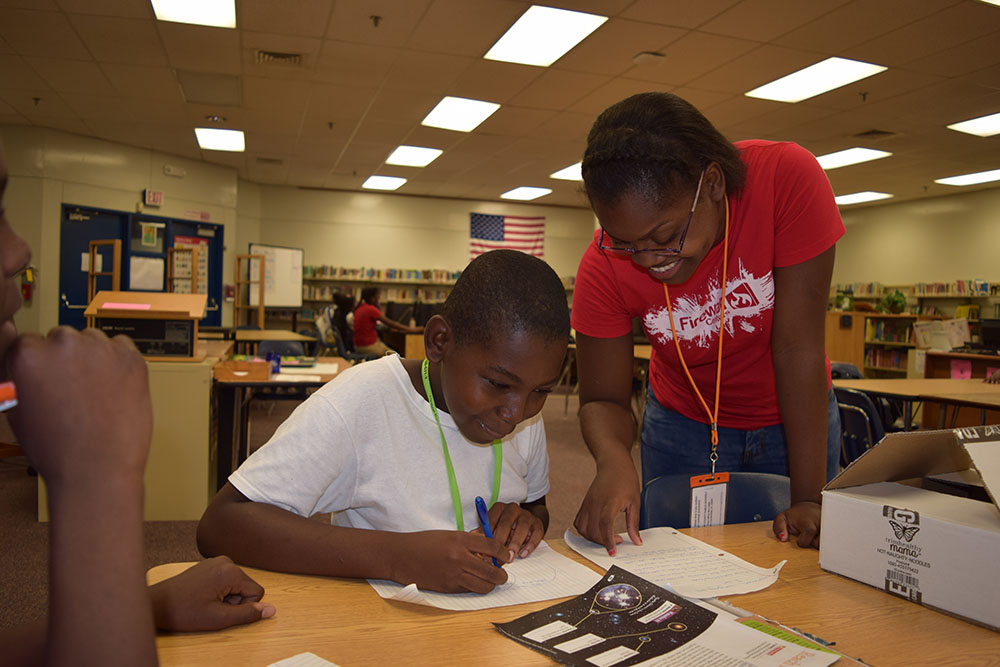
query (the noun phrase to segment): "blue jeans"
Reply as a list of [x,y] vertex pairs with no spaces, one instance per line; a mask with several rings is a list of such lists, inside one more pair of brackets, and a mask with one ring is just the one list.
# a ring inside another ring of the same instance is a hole
[[[687,418],[661,405],[649,386],[641,433],[641,454],[643,485],[656,477],[667,474],[706,474],[710,472],[710,426]],[[752,430],[719,427],[718,461],[716,467],[716,472],[760,472],[788,475],[787,443],[782,423]],[[841,428],[836,396],[831,388],[828,402],[827,481],[838,473],[841,447]]]

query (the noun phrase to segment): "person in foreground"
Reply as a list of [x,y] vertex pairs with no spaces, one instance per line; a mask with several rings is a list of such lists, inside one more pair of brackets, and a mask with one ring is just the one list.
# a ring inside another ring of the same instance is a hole
[[644,93],[615,104],[600,115],[589,133],[582,169],[587,196],[601,226],[578,266],[572,314],[579,362],[582,434],[599,468],[574,522],[578,532],[613,552],[620,538],[614,534],[614,518],[624,510],[629,537],[637,544],[640,488],[629,452],[635,437],[630,404],[633,360],[632,318],[638,317],[653,348],[641,435],[642,484],[660,475],[740,471],[778,473],[791,477],[791,506],[774,518],[773,531],[783,541],[796,534],[799,546],[818,546],[821,488],[838,471],[839,419],[824,350],[825,312],[837,241],[844,231],[828,180],[812,154],[792,143],[763,141],[728,142],[691,104],[669,93]]
[[149,588],[145,584],[143,548],[143,474],[152,434],[152,416],[146,364],[128,337],[109,338],[92,328],[82,332],[66,327],[55,328],[46,336],[29,332],[18,336],[12,317],[22,303],[16,276],[29,265],[30,248],[11,228],[2,205],[8,180],[5,160],[0,150],[0,352],[4,371],[16,384],[19,404],[8,413],[12,428],[31,463],[47,483],[51,519],[49,567],[50,592],[49,617],[0,633],[0,665],[156,665],[154,625],[164,630],[210,630],[255,620],[274,614],[274,607],[258,603],[264,590],[227,559],[205,560],[183,573]]
[[[540,409],[560,375],[569,337],[569,317],[564,289],[556,273],[541,260],[516,251],[496,250],[475,258],[462,273],[439,313],[429,320],[424,332],[426,361],[389,356],[349,368],[306,400],[259,450],[232,475],[205,512],[198,527],[198,546],[204,555],[225,554],[242,564],[296,573],[391,580],[430,591],[486,593],[506,582],[507,574],[489,558],[505,564],[536,549],[547,527],[548,458]],[[487,500],[494,539],[487,539],[480,530],[474,500],[478,495]],[[307,517],[332,512],[332,526]]]

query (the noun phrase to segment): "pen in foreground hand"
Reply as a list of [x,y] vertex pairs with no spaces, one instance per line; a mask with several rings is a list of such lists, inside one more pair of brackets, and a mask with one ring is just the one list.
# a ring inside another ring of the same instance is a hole
[[[475,499],[475,503],[479,519],[485,536],[490,539],[494,538],[491,528],[488,513],[485,502],[482,497],[478,496]],[[494,566],[501,567],[494,556],[492,559]]]

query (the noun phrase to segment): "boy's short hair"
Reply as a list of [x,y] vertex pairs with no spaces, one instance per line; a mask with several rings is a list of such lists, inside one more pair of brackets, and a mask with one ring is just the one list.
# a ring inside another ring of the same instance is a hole
[[505,336],[522,331],[537,335],[547,342],[569,341],[570,322],[565,289],[560,279],[551,267],[542,260],[519,251],[502,249],[484,253],[473,260],[463,271],[444,303],[440,314],[450,325],[455,342],[460,345],[471,344],[489,345],[497,336]]

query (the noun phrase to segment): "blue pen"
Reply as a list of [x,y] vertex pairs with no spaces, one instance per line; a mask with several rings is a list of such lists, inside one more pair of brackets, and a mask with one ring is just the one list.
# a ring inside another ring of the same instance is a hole
[[[478,495],[475,499],[475,503],[479,519],[485,536],[490,539],[494,538],[491,528],[487,508],[484,499]],[[495,567],[501,567],[495,557],[491,559]]]

